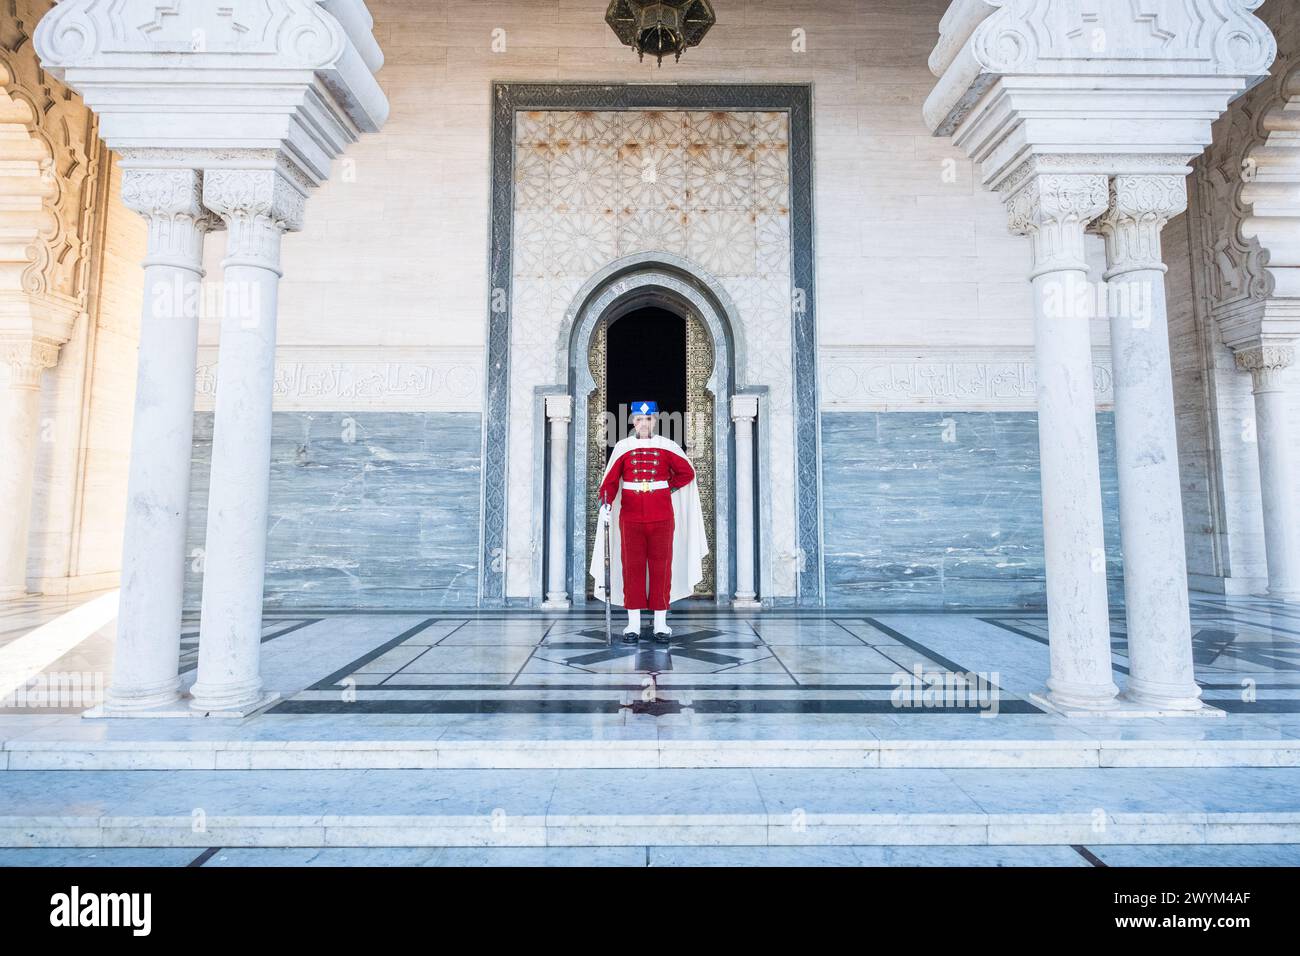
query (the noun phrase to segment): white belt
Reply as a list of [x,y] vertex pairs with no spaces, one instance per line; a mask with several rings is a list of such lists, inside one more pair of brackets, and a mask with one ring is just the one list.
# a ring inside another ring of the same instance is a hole
[[664,480],[655,480],[651,481],[631,481],[633,482],[622,481],[621,487],[625,489],[641,492],[647,492],[653,490],[670,487],[668,481]]

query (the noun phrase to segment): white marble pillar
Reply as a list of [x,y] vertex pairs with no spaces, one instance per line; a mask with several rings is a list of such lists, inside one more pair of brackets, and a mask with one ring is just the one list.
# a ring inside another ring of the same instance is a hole
[[0,503],[0,591],[0,600],[22,596],[26,591],[27,549],[37,444],[40,386],[43,371],[56,365],[59,344],[28,334],[0,335],[0,361],[6,380],[0,391]]
[[305,192],[278,171],[259,169],[205,171],[203,203],[224,221],[230,235],[223,265],[223,299],[216,394],[197,678],[191,689],[193,710],[204,713],[245,714],[263,706],[274,696],[263,693],[260,675],[260,649],[269,485],[278,283],[282,233],[301,227]]
[[174,704],[180,696],[179,658],[191,461],[197,339],[204,236],[213,223],[200,202],[201,175],[186,169],[128,169],[123,172],[123,203],[143,217],[148,227],[144,273],[144,285],[122,558],[121,589],[112,679],[105,695],[104,712],[109,715],[130,715]]
[[551,395],[544,398],[546,420],[549,428],[550,453],[549,493],[547,497],[548,535],[548,581],[547,596],[541,607],[548,609],[568,609],[570,605],[566,584],[568,473],[568,431],[572,415],[573,401],[570,395]]
[[1124,696],[1135,703],[1159,709],[1184,711],[1201,709],[1200,690],[1194,678],[1184,532],[1166,302],[1160,234],[1165,223],[1186,208],[1185,178],[1178,175],[1117,175],[1111,182],[1109,208],[1094,226],[1106,241],[1106,275],[1114,385],[1116,452],[1130,674]]
[[1259,467],[1268,579],[1267,596],[1288,601],[1300,601],[1300,508],[1295,491],[1294,453],[1282,371],[1294,363],[1294,346],[1287,342],[1262,342],[1235,350],[1234,357],[1237,368],[1251,373],[1255,406],[1255,434]]
[[1050,665],[1046,701],[1063,710],[1104,710],[1114,706],[1118,691],[1112,677],[1090,326],[1091,311],[1084,245],[1086,225],[1107,208],[1108,186],[1105,175],[1030,175],[1007,199],[1011,230],[1031,238],[1039,444],[1049,629]]
[[736,461],[736,591],[733,601],[733,608],[757,608],[762,606],[756,598],[754,579],[754,523],[753,428],[758,409],[758,398],[754,395],[733,395],[731,399],[731,415],[735,431]]

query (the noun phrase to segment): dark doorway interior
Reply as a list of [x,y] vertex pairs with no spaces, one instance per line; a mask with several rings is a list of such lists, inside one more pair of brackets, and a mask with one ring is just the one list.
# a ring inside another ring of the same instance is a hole
[[609,327],[607,343],[607,409],[622,426],[628,403],[641,400],[652,400],[658,403],[661,416],[657,432],[685,446],[685,435],[680,430],[687,417],[686,323],[682,316],[660,308],[645,308],[630,313],[613,322]]

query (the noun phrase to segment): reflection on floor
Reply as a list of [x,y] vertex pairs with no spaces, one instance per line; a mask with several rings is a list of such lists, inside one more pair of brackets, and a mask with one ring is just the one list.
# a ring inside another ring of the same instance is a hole
[[[637,645],[623,645],[615,623],[614,643],[607,643],[603,616],[597,609],[557,615],[520,611],[398,619],[370,616],[374,645],[275,707],[270,713],[556,713],[761,714],[1040,712],[1027,696],[1042,689],[1048,663],[1046,614],[887,613],[877,616],[849,613],[769,610],[752,615],[694,608],[672,613],[673,635],[668,646],[653,643],[647,630]],[[1300,610],[1265,600],[1198,597],[1192,604],[1195,663],[1205,700],[1221,710],[1244,713],[1300,713]],[[329,628],[329,618],[286,617],[268,620],[266,641],[305,627]],[[1128,672],[1127,639],[1121,614],[1113,624],[1114,669],[1121,688]]]
[[[638,645],[623,645],[616,618],[612,644],[607,642],[601,606],[558,613],[528,610],[437,612],[268,612],[263,625],[261,667],[264,684],[283,698],[262,717],[293,715],[536,715],[686,717],[703,721],[748,715],[781,719],[867,715],[1045,715],[1030,698],[1045,687],[1049,663],[1046,614],[1026,611],[949,612],[768,610],[745,613],[680,603],[669,615],[674,634],[669,645],[654,644],[647,627]],[[1300,714],[1300,607],[1269,600],[1192,594],[1192,627],[1196,673],[1206,701],[1219,713],[1293,720]],[[44,668],[42,677],[77,675],[101,688],[111,675],[114,625],[110,621]],[[78,606],[66,600],[32,599],[0,605],[0,648]],[[182,627],[179,670],[186,687],[196,676],[199,638],[198,615],[188,615]],[[1112,620],[1114,680],[1123,689],[1128,675],[1127,637],[1122,609]],[[93,704],[65,706],[29,695],[26,702],[0,709],[5,714],[77,714]]]

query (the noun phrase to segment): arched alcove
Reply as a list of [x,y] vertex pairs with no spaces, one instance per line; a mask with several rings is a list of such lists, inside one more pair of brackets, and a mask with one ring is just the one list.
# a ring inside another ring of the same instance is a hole
[[740,384],[736,371],[743,368],[743,343],[734,305],[715,279],[686,259],[674,256],[639,255],[612,263],[583,285],[566,314],[557,351],[568,367],[557,371],[567,383],[574,402],[568,497],[570,542],[569,585],[574,604],[586,603],[588,567],[591,551],[588,512],[594,507],[587,466],[593,442],[601,439],[592,433],[593,410],[591,404],[598,385],[588,361],[594,339],[602,325],[649,307],[701,322],[712,345],[712,367],[705,385],[713,400],[712,440],[715,502],[713,528],[715,583],[715,601],[728,600],[734,575],[734,472],[728,401]]

